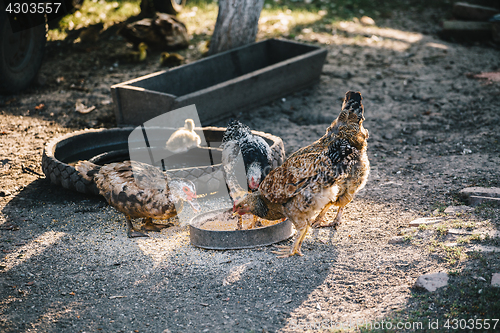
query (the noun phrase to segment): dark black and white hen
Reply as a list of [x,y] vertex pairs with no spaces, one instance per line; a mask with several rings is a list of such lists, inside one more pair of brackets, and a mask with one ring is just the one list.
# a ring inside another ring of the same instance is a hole
[[271,150],[268,144],[262,137],[252,134],[250,128],[237,120],[232,120],[228,125],[222,140],[222,160],[227,184],[229,188],[231,197],[234,201],[244,190],[242,184],[238,184],[236,180],[234,167],[239,153],[241,150],[246,176],[248,189],[251,191],[256,191],[261,182],[270,171],[272,167],[272,158]]

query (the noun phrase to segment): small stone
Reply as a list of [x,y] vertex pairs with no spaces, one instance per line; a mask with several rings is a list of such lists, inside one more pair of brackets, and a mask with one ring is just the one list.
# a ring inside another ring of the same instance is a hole
[[461,235],[468,235],[472,234],[471,232],[467,232],[467,231],[462,229],[458,229],[450,228],[452,229],[448,229],[448,234]]
[[489,188],[479,187],[469,187],[462,189],[459,193],[463,198],[467,200],[471,206],[475,206],[480,204],[486,202],[492,203],[500,206],[500,188],[493,187]]
[[404,242],[405,241],[404,236],[396,236],[389,239],[388,244],[399,244]]
[[378,78],[379,80],[383,78],[383,76],[381,72],[379,71],[377,71],[375,76],[377,80]]
[[449,278],[447,273],[441,272],[436,273],[423,275],[418,277],[414,287],[422,288],[430,292],[433,292],[439,288],[447,286],[448,280]]
[[500,238],[500,231],[490,231],[488,234],[489,238]]
[[478,245],[474,245],[473,247],[467,249],[467,252],[488,252],[486,253],[492,252],[496,252],[500,253],[500,249],[499,247],[491,246]]
[[385,133],[383,137],[388,140],[392,140],[393,138],[392,134],[390,133]]
[[362,25],[369,26],[375,25],[375,21],[371,18],[367,16],[363,16],[362,18],[361,16],[360,22]]
[[477,206],[483,203],[488,203],[495,206],[500,207],[500,198],[496,198],[481,196],[477,196],[471,195],[469,199],[469,204],[472,206]]
[[492,275],[491,286],[494,287],[500,287],[500,273],[495,273]]
[[441,218],[419,218],[410,222],[409,226],[412,227],[417,227],[421,225],[427,225],[439,223],[443,221],[443,219]]
[[468,206],[462,205],[458,206],[449,206],[445,209],[444,213],[450,214],[465,213],[473,210],[473,208]]

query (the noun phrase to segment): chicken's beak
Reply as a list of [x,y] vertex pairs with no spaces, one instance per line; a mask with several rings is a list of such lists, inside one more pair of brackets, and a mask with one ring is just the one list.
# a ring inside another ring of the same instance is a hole
[[242,215],[239,208],[236,208],[236,202],[234,202],[233,205],[233,214],[232,214],[233,216],[240,215],[240,216]]
[[254,179],[253,177],[249,183],[249,187],[251,190],[255,190],[258,189],[259,185],[259,183],[254,180]]
[[191,206],[194,211],[197,212],[201,210],[201,208],[196,199],[191,199],[193,200],[189,200],[188,202]]

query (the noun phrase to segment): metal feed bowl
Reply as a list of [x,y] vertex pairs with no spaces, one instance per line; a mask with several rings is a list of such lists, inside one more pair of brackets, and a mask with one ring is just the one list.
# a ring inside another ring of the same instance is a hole
[[288,219],[284,221],[271,226],[263,227],[254,229],[244,230],[222,231],[201,229],[200,227],[206,220],[216,216],[228,209],[220,209],[196,215],[190,222],[189,228],[190,230],[190,240],[191,244],[197,247],[208,249],[222,250],[252,248],[269,245],[285,240],[291,237],[293,233],[292,224]]
[[[68,189],[83,193],[99,194],[95,184],[82,178],[73,166],[80,160],[90,160],[99,165],[129,159],[128,148],[128,137],[135,127],[89,130],[78,131],[50,141],[44,148],[42,159],[42,169],[47,178],[53,183]],[[209,146],[217,148],[195,148],[199,149],[207,149],[211,151],[213,158],[213,165],[197,165],[194,150],[190,155],[189,151],[181,155],[172,156],[172,165],[177,165],[181,162],[188,163],[189,167],[169,168],[168,173],[174,177],[186,178],[195,182],[199,194],[211,193],[218,190],[224,183],[223,176],[221,171],[222,167],[220,160],[221,152],[218,147],[222,139],[225,128],[215,127],[194,128],[200,135],[202,131]],[[273,169],[283,163],[285,154],[281,138],[267,133],[252,131],[252,133],[263,137],[271,146],[273,161]],[[149,141],[152,148],[163,149],[166,141],[176,129],[170,128],[148,128],[148,131],[159,132],[152,137],[166,138],[160,142]]]

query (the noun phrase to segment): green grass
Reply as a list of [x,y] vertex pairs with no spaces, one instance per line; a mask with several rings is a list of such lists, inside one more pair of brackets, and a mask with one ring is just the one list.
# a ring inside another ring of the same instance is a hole
[[473,222],[467,222],[461,219],[455,219],[450,221],[452,224],[451,223],[451,228],[460,229],[465,229],[470,231],[471,230],[475,228],[475,223]]
[[[487,255],[476,253],[469,258],[474,261],[475,265],[467,269],[456,269],[448,272],[449,276],[448,286],[431,293],[414,289],[404,309],[396,311],[385,317],[376,320],[391,323],[395,326],[398,322],[405,323],[422,323],[422,329],[408,330],[399,331],[432,332],[470,332],[474,330],[447,329],[443,327],[448,320],[451,328],[453,320],[488,319],[497,318],[500,311],[500,288],[491,287],[491,275],[500,269],[498,264],[492,266],[491,262],[499,262],[500,255]],[[371,332],[394,332],[398,330],[380,330],[370,329],[366,326],[360,327],[357,331],[366,333]],[[429,323],[434,323],[437,319],[440,325],[438,330],[429,329]],[[500,320],[495,330],[491,327],[489,331],[500,331]],[[477,277],[483,277],[485,281]]]
[[105,28],[125,20],[131,16],[138,15],[140,12],[140,0],[116,1],[94,0],[85,0],[80,9],[71,14],[67,15],[60,20],[58,28],[49,30],[48,35],[48,40],[63,40],[66,36],[66,32],[70,30],[76,30],[99,23],[103,23]]
[[[419,1],[415,0],[397,1],[345,0],[334,1],[326,0],[266,0],[261,14],[259,26],[259,38],[267,38],[279,36],[293,38],[313,33],[326,33],[331,35],[334,25],[340,21],[349,21],[356,20],[365,15],[377,20],[390,17],[395,10],[408,8],[412,11],[418,11],[429,6],[443,8],[450,5],[451,1]],[[60,40],[65,38],[67,31],[75,30],[99,23],[103,23],[105,29],[110,26],[140,13],[140,0],[119,1],[111,0],[85,0],[82,6],[78,11],[66,16],[60,21],[58,29],[51,29],[48,34],[49,40]],[[205,36],[211,36],[218,13],[218,4],[210,0],[187,0],[186,6],[178,16],[186,25],[196,44]]]
[[448,234],[448,227],[445,225],[439,225],[436,229],[437,233],[439,236],[443,236]]

